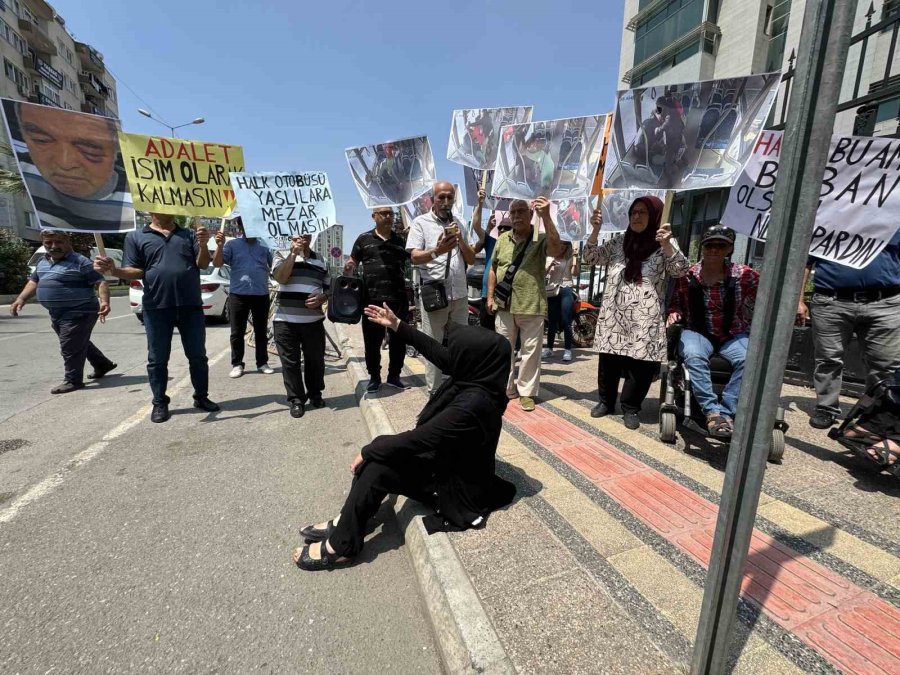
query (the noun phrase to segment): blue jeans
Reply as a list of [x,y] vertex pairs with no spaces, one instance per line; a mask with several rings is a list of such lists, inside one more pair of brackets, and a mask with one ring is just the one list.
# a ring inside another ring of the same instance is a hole
[[679,350],[691,379],[691,389],[704,414],[723,414],[734,418],[740,390],[749,339],[748,333],[740,334],[722,344],[717,353],[732,364],[733,372],[722,393],[721,404],[713,389],[710,372],[710,358],[715,351],[711,343],[705,336],[685,328],[680,339]]
[[564,349],[571,350],[573,342],[572,324],[574,301],[574,293],[571,287],[562,287],[557,295],[548,298],[548,316],[547,349],[553,349],[556,336],[561,323],[564,337]]
[[205,345],[205,320],[202,308],[198,306],[160,309],[144,309],[143,314],[148,346],[148,362],[147,369],[154,405],[168,405],[169,398],[166,394],[168,375],[168,365],[174,328],[178,328],[183,348],[189,363],[190,376],[194,391],[194,399],[200,399],[208,397],[208,369]]

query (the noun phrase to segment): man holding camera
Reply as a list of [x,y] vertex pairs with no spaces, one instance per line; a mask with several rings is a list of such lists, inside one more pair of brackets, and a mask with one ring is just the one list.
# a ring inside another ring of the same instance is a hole
[[[487,306],[489,312],[496,313],[496,331],[508,339],[514,348],[518,337],[521,341],[521,361],[517,377],[515,370],[515,354],[513,349],[510,375],[507,390],[510,399],[519,397],[522,410],[529,412],[535,409],[534,398],[539,394],[541,345],[544,319],[548,311],[545,287],[546,257],[556,258],[564,252],[564,246],[550,215],[550,203],[546,198],[540,197],[533,202],[534,211],[524,199],[511,202],[509,214],[513,230],[500,235],[494,248],[489,272]],[[532,217],[536,210],[544,225],[545,233],[534,238]]]
[[[433,190],[434,200],[431,211],[416,218],[411,225],[405,248],[411,253],[411,262],[418,268],[422,284],[420,291],[420,305],[423,333],[439,341],[443,341],[448,323],[467,324],[467,285],[464,266],[474,264],[475,252],[464,238],[460,221],[451,213],[455,198],[455,187],[447,181],[435,182]],[[439,369],[429,362],[426,371],[426,380],[429,396],[440,386]],[[433,294],[438,287],[443,287],[444,302],[425,304],[422,294]],[[445,305],[428,311],[426,306]]]

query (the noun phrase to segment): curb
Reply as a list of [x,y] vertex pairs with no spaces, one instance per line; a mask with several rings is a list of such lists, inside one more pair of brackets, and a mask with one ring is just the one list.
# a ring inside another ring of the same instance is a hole
[[[398,495],[393,508],[402,531],[425,602],[439,648],[443,667],[450,673],[470,673],[511,674],[516,672],[491,623],[469,578],[446,533],[440,532],[428,535],[420,517],[428,513],[424,506]],[[342,358],[359,407],[371,437],[396,433],[382,405],[378,400],[365,398],[364,384],[369,377],[353,349],[342,325],[326,322],[326,327],[334,336],[342,351]]]

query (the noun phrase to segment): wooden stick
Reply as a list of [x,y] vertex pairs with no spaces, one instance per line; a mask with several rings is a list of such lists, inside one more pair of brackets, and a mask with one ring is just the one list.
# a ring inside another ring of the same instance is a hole
[[535,208],[534,215],[532,224],[533,230],[533,241],[537,242],[539,238],[539,230],[541,219],[536,209]]
[[661,224],[669,223],[675,194],[675,190],[668,190],[666,193],[666,197],[664,202],[664,206],[662,214]]
[[480,184],[481,190],[486,190],[487,181],[488,175],[488,170],[486,169],[482,170],[481,185]]
[[96,247],[100,256],[106,257],[106,252],[101,233],[95,232],[93,233]]

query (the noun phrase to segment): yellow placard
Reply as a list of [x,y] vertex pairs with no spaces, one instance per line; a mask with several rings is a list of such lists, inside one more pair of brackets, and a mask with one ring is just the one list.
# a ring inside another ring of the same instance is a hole
[[228,176],[231,171],[244,172],[244,160],[241,146],[119,132],[120,146],[135,209],[164,214],[223,217],[231,213],[237,202]]

